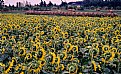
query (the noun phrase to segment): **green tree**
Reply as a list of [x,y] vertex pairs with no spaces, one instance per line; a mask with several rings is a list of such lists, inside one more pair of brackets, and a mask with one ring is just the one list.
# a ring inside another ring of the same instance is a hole
[[0,10],[2,10],[4,5],[4,1],[2,0],[0,0]]

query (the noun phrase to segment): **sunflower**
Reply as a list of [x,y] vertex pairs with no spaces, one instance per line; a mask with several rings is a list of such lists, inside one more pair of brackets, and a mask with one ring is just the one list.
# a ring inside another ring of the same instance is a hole
[[23,71],[19,73],[21,74],[26,74],[23,72]]
[[114,57],[115,57],[115,53],[113,52],[106,52],[105,54],[104,52],[105,58],[102,59],[102,61],[107,63],[113,61]]
[[44,35],[44,31],[41,31],[40,34],[43,35]]
[[68,38],[68,32],[62,32],[62,35],[64,39]]
[[88,40],[85,38],[84,37],[83,42],[86,42]]
[[73,58],[73,62],[76,63],[80,63],[79,59],[77,58]]
[[81,35],[81,31],[77,32],[77,35],[80,36]]
[[114,36],[111,41],[112,44],[114,44],[117,40],[116,36],[115,38]]
[[41,71],[42,67],[44,64],[42,65],[41,63],[43,62],[39,61],[38,63],[38,67],[35,69],[34,70],[35,73],[39,73]]
[[[78,46],[77,45],[73,45],[72,48],[73,52],[75,52],[75,50],[78,54]],[[69,49],[69,51],[70,51],[70,50]]]
[[20,28],[20,25],[16,25],[15,28],[16,29],[20,30],[21,26]]
[[54,68],[56,68],[55,72],[57,72],[59,70],[60,64],[60,57],[58,55],[55,60],[56,67]]
[[93,57],[96,58],[99,54],[99,48],[97,49],[98,48],[94,48],[93,50],[92,48]]
[[50,47],[49,52],[54,52],[55,54],[55,48],[51,48]]
[[89,29],[84,31],[84,35],[86,35],[91,32],[90,31]]
[[64,61],[67,57],[67,52],[65,51],[63,51],[61,55],[60,53],[60,58],[61,56]]
[[5,67],[5,64],[1,63],[0,62],[0,66]]
[[24,61],[32,59],[32,54],[31,53],[27,53],[25,57]]
[[39,59],[40,60],[44,60],[46,55],[46,52],[43,47],[40,47],[40,49],[37,54],[37,56]]
[[100,28],[101,33],[102,32],[105,32],[105,29],[104,28]]
[[2,36],[2,40],[6,40],[6,36]]
[[13,59],[11,62],[10,60],[7,68],[6,67],[4,73],[7,74],[8,74],[11,69],[13,66]]
[[5,72],[3,73],[8,74],[11,68],[12,67],[8,67],[5,71]]
[[109,52],[110,47],[107,45],[103,45],[102,50],[104,52]]
[[118,31],[117,29],[114,33],[115,35],[119,35],[120,33],[119,29]]
[[69,40],[67,39],[63,42],[64,46],[66,43],[69,43]]
[[111,56],[109,60],[112,61],[113,61],[114,57],[115,57],[115,53],[113,52],[111,52]]
[[54,64],[55,63],[56,55],[55,53],[51,52],[48,53],[52,56],[51,60],[52,58],[51,64]]
[[93,66],[95,72],[97,69],[97,67],[95,61],[91,61]]
[[71,43],[66,43],[65,45],[64,43],[64,48],[65,48],[67,52],[71,51],[73,46]]
[[15,65],[17,64],[17,59],[14,57],[12,57],[12,64]]
[[113,47],[110,49],[110,52],[115,52],[116,53],[118,49]]
[[24,72],[27,68],[27,66],[26,65],[22,65],[22,69]]
[[105,58],[101,58],[101,61],[105,63],[105,61],[106,63]]
[[41,48],[40,42],[36,42],[37,48],[38,50],[40,46]]
[[58,31],[58,28],[54,27],[52,31],[55,33],[59,32]]
[[19,49],[19,56],[24,56],[26,53],[26,48],[22,47]]
[[92,46],[94,48],[98,48],[99,46],[99,44],[97,43],[93,43]]
[[101,71],[101,67],[99,63],[98,66],[97,66],[99,70],[100,71]]
[[29,68],[28,66],[28,70],[31,74],[31,72],[39,73],[41,71],[42,67],[41,62],[39,61],[34,61],[32,62],[31,62],[28,64]]
[[60,68],[62,72],[63,71],[65,67],[64,64],[60,64]]
[[59,34],[54,34],[53,37],[54,39],[58,39],[59,38]]
[[3,55],[5,52],[5,48],[1,48],[3,49],[1,51]]
[[38,33],[36,33],[36,38],[40,38],[40,34]]
[[67,71],[69,71],[69,73],[74,74],[76,74],[78,70],[78,67],[76,63],[69,63],[66,68]]
[[117,35],[116,38],[120,40],[121,40],[121,35]]
[[57,31],[60,32],[61,31],[60,26],[56,26]]
[[39,48],[37,44],[34,44],[32,47],[31,51],[33,52],[37,52]]

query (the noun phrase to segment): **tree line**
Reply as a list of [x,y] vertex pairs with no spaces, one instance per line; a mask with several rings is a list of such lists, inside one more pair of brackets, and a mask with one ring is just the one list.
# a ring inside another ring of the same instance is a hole
[[[36,10],[40,9],[41,10],[53,7],[54,6],[58,8],[65,7],[66,10],[67,8],[70,3],[65,2],[61,0],[61,4],[59,5],[53,4],[50,0],[48,4],[47,5],[46,1],[41,0],[40,3],[33,6],[30,4],[31,5],[26,5],[23,7],[18,6],[20,5],[20,2],[17,2],[15,7],[15,5],[8,5],[8,6],[4,4],[4,0],[0,0],[0,10],[9,10],[7,9],[12,10],[30,10],[28,9],[32,10]],[[80,6],[85,8],[88,7],[86,8],[90,7],[89,8],[93,6],[94,7],[102,7],[100,8],[106,7],[116,9],[121,9],[121,0],[82,0],[84,1],[73,2],[79,4]]]

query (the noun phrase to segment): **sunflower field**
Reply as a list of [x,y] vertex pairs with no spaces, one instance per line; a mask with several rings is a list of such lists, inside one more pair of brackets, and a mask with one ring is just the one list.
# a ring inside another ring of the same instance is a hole
[[0,14],[0,74],[102,74],[100,73],[108,74],[112,74],[121,73],[121,17],[81,17],[61,16],[39,15],[34,15],[14,14]]

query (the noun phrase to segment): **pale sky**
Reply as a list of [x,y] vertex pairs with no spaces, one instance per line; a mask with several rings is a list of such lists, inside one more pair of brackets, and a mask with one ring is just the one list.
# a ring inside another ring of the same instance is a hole
[[[32,5],[37,4],[39,4],[41,0],[4,0],[6,5],[12,4],[10,5],[16,5],[16,2],[22,2],[26,1],[31,2]],[[42,0],[47,2],[45,3],[48,3],[50,1],[54,4],[54,3],[59,4],[61,4],[61,0]],[[68,2],[70,2],[81,1],[83,0],[62,0]]]

